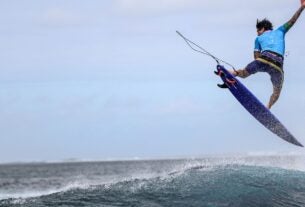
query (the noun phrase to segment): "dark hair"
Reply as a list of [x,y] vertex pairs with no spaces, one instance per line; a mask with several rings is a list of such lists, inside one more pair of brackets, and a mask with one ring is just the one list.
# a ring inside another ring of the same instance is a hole
[[257,18],[257,21],[256,28],[260,30],[263,28],[266,30],[273,30],[273,26],[271,22],[267,19],[266,18],[264,19],[259,21]]

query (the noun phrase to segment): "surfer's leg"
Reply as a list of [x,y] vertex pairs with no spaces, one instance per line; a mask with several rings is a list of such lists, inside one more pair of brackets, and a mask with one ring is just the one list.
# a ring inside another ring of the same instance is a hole
[[283,73],[277,71],[271,74],[270,73],[271,79],[271,81],[273,85],[273,92],[271,96],[268,104],[267,107],[268,108],[270,109],[274,103],[278,100],[279,97],[281,92],[284,79],[284,77]]
[[277,101],[279,97],[281,92],[281,88],[275,87],[273,85],[273,92],[270,98],[269,102],[267,106],[268,109],[272,109],[271,108],[276,101]]
[[228,71],[232,74],[232,75],[236,77],[237,76],[243,78],[245,78],[249,76],[250,75],[252,75],[247,71],[246,67],[245,69],[231,70]]
[[260,62],[256,60],[253,61],[247,65],[244,69],[241,69],[233,71],[231,69],[230,73],[235,76],[237,76],[243,78],[247,78],[247,77],[260,71],[261,66],[262,67]]
[[250,75],[252,75],[247,71],[246,67],[245,69],[241,69],[234,71],[233,70],[233,75],[236,76],[243,78],[245,78],[249,76]]

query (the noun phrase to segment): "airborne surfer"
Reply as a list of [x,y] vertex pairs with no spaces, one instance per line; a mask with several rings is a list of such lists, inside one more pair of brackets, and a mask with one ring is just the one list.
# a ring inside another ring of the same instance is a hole
[[295,23],[301,14],[305,7],[305,0],[301,0],[301,5],[290,20],[275,30],[273,30],[273,25],[268,19],[258,20],[256,25],[257,31],[257,36],[255,40],[254,55],[255,60],[250,63],[243,69],[231,71],[229,72],[238,77],[245,78],[249,76],[258,72],[266,72],[270,75],[273,88],[273,92],[268,103],[267,108],[271,108],[273,104],[277,101],[280,95],[284,79],[283,65],[285,50],[285,35],[289,30]]
[[[301,147],[304,147],[269,110],[279,97],[281,91],[284,78],[283,65],[285,50],[285,35],[295,23],[305,8],[305,0],[300,0],[301,4],[299,8],[295,13],[290,20],[275,30],[273,30],[273,25],[269,20],[265,19],[258,21],[256,25],[257,31],[257,38],[255,39],[254,56],[255,60],[248,64],[245,69],[236,70],[234,66],[227,62],[218,58],[199,45],[190,40],[184,36],[178,31],[176,31],[178,35],[182,37],[191,49],[197,52],[210,57],[216,61],[218,70],[213,72],[219,76],[223,82],[223,84],[216,84],[221,88],[229,88],[230,91],[234,96],[249,113],[268,129],[272,132],[288,142]],[[270,75],[273,86],[273,91],[268,104],[266,107],[238,80],[234,76],[245,78],[258,72],[265,72]],[[221,63],[231,66],[233,70],[228,71]]]

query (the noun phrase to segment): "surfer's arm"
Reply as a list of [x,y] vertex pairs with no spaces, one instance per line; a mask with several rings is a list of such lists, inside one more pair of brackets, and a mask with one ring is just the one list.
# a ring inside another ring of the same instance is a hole
[[261,49],[262,51],[261,45],[259,41],[258,37],[255,38],[254,47],[254,58],[255,60],[260,57]]
[[293,26],[301,14],[305,7],[305,0],[302,0],[301,2],[301,6],[295,13],[289,21],[284,24],[286,28],[287,31]]
[[260,51],[254,51],[254,58],[255,60],[260,57]]

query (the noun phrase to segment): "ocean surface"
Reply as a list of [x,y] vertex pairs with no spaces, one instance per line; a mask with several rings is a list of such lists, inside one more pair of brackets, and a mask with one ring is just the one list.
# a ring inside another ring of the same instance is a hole
[[305,156],[255,156],[211,157],[196,159],[153,160],[139,161],[116,161],[53,163],[32,163],[4,164],[0,165],[0,207],[42,207],[46,206],[55,207],[99,207],[128,206],[151,207],[168,206],[237,207],[258,207],[282,206],[305,207]]

